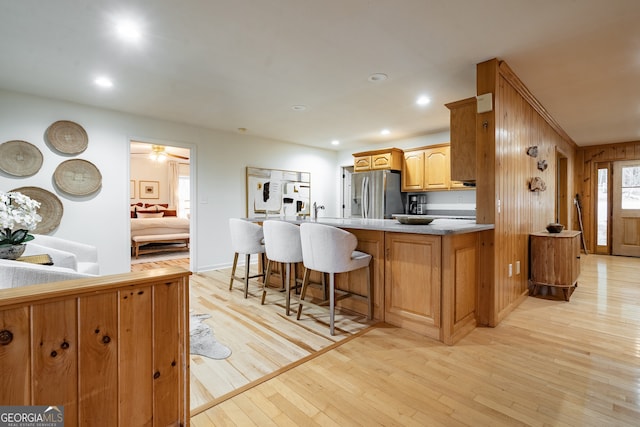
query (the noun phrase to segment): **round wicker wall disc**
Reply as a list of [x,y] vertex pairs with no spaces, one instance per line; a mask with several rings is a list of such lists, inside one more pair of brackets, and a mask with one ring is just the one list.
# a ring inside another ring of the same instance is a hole
[[46,132],[47,141],[57,150],[66,154],[78,154],[82,152],[87,148],[88,142],[88,137],[86,132],[83,127],[76,123],[69,121],[58,121],[50,125]]
[[59,189],[69,194],[79,196],[83,196],[91,194],[98,190],[101,186],[102,175],[96,166],[88,161],[80,159],[73,159],[62,162],[56,169],[54,173],[54,180]]
[[45,234],[57,228],[60,223],[63,213],[63,207],[62,203],[56,195],[48,191],[38,187],[20,187],[9,191],[15,192],[19,192],[41,203],[38,213],[42,218],[41,222],[36,226],[38,227],[30,232],[38,234]]
[[8,141],[0,145],[0,169],[9,174],[15,176],[29,176],[34,174],[40,170],[43,162],[43,156],[41,152],[36,146],[25,141],[15,140]]

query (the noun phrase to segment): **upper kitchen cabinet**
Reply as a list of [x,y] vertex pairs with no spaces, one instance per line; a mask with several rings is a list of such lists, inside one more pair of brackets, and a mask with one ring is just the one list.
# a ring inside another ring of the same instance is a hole
[[403,153],[404,160],[403,161],[402,180],[401,191],[422,191],[424,188],[424,150],[416,150],[414,151],[408,151]]
[[354,172],[368,171],[373,170],[402,170],[402,161],[403,151],[396,148],[385,149],[358,153],[353,153],[354,161]]
[[402,191],[437,191],[448,190],[454,188],[463,188],[462,184],[458,182],[452,182],[450,178],[450,149],[449,144],[439,144],[433,146],[423,147],[405,151],[403,156],[404,160],[402,182]]
[[451,137],[450,150],[450,175],[452,180],[463,181],[475,181],[476,177],[476,119],[477,103],[475,97],[465,99],[447,104],[445,105],[450,111],[450,133]]

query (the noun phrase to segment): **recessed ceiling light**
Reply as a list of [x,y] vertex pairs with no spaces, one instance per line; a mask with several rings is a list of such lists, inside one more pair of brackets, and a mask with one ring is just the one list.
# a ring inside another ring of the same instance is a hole
[[416,104],[423,106],[429,104],[431,100],[430,99],[429,97],[422,95],[423,96],[419,96],[416,101]]
[[332,140],[331,143],[332,145],[336,146],[340,144],[340,141],[338,140]]
[[141,33],[140,28],[138,24],[131,20],[122,20],[116,24],[116,32],[119,37],[123,40],[129,42],[138,42],[141,38]]
[[373,82],[379,82],[384,81],[388,79],[388,77],[386,74],[382,73],[373,73],[375,74],[371,74],[368,78],[368,81]]
[[290,108],[295,111],[305,111],[307,108],[307,106],[305,105],[294,105]]
[[388,129],[382,129],[380,132],[381,135],[388,135],[390,134],[390,130]]
[[241,127],[237,128],[238,131],[242,133],[246,132],[247,130],[247,128]]
[[105,88],[109,88],[113,87],[113,83],[112,80],[106,77],[99,77],[94,80],[95,84],[100,87]]

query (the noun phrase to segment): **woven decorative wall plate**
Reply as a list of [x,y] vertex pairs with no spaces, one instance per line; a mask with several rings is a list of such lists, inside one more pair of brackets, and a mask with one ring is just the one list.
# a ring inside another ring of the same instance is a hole
[[36,146],[25,141],[17,140],[11,140],[0,145],[0,169],[10,175],[23,177],[33,175],[39,171],[43,162],[43,156],[41,152]]
[[57,167],[54,173],[54,180],[59,189],[68,194],[79,196],[85,196],[96,192],[101,186],[102,175],[96,166],[88,161],[80,159],[72,159],[63,162]]
[[37,187],[20,187],[9,191],[15,192],[19,192],[29,197],[34,200],[38,201],[41,205],[37,213],[42,217],[42,221],[37,225],[36,229],[31,231],[32,233],[41,234],[45,234],[53,230],[59,226],[63,213],[63,205],[59,198],[54,194],[44,189]]
[[83,127],[76,123],[71,121],[57,121],[50,125],[46,132],[46,138],[49,144],[61,153],[68,154],[78,154],[84,151],[88,145],[88,136]]

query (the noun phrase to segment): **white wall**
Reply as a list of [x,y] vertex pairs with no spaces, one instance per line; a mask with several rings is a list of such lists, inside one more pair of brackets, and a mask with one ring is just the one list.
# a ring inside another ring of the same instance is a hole
[[[267,139],[218,131],[131,115],[61,101],[4,91],[0,91],[0,143],[16,139],[27,141],[37,146],[44,155],[44,162],[40,171],[31,177],[16,177],[0,172],[0,190],[5,191],[24,186],[37,186],[56,194],[64,206],[64,213],[59,227],[50,234],[98,246],[102,275],[129,271],[129,186],[130,172],[129,143],[131,139],[148,142],[167,141],[172,145],[190,148],[194,159],[191,169],[192,177],[195,186],[192,204],[193,243],[192,256],[192,270],[199,271],[228,266],[232,260],[228,229],[228,218],[245,216],[245,166],[304,171],[311,173],[311,199],[326,206],[326,216],[336,216],[339,201],[335,196],[339,183],[338,155],[335,151],[318,149]],[[67,195],[54,187],[52,176],[59,163],[70,158],[82,158],[95,164],[102,173],[102,188],[93,195],[81,198]],[[43,137],[48,126],[58,120],[71,120],[83,126],[89,137],[88,149],[77,156],[63,156],[49,148]]]

